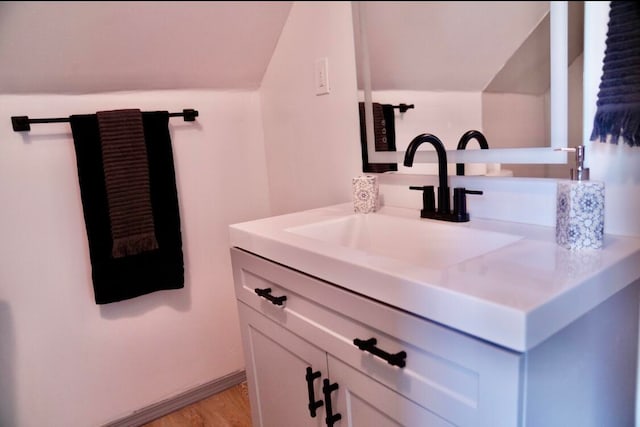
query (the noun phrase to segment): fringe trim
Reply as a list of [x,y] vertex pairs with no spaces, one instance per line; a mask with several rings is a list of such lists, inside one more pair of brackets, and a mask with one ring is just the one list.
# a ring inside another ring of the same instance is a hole
[[590,140],[593,141],[607,142],[607,136],[610,135],[609,143],[618,144],[619,139],[622,138],[623,142],[630,146],[640,146],[640,113],[639,108],[614,111],[604,111],[598,110],[595,116],[593,129]]
[[119,258],[157,249],[159,247],[154,233],[147,233],[115,239],[113,242],[112,253],[113,258]]

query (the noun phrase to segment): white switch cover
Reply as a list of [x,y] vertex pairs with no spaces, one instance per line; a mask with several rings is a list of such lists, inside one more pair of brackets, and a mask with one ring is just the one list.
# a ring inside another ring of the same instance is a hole
[[315,77],[316,95],[320,95],[329,94],[330,90],[328,72],[328,58],[320,58],[315,61]]

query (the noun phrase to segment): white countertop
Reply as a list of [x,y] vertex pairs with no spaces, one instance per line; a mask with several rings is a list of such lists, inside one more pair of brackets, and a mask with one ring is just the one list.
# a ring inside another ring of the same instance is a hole
[[[475,219],[465,223],[445,223],[458,227],[518,235],[520,239],[492,251],[440,268],[378,254],[372,254],[357,248],[341,246],[285,231],[293,227],[354,215],[352,203],[337,205],[230,225],[230,246],[238,247],[379,301],[383,302],[455,329],[516,351],[529,350],[640,277],[640,238],[605,235],[604,246],[601,250],[570,251],[556,245],[554,228],[509,222]],[[390,207],[384,207],[374,214],[414,219],[418,221],[433,221],[419,218],[419,210]]]

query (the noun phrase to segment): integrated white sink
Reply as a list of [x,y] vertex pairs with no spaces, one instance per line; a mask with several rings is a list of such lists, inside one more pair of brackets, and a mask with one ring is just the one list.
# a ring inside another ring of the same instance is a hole
[[640,238],[607,235],[605,249],[591,251],[569,251],[556,245],[554,227],[549,227],[476,218],[464,223],[453,223],[419,218],[419,210],[387,206],[372,214],[354,214],[352,202],[230,225],[231,245],[351,291],[516,351],[526,351],[536,346],[629,284],[640,279]]
[[379,255],[403,261],[423,267],[441,269],[490,252],[524,238],[517,235],[469,228],[461,224],[449,223],[432,220],[415,219],[372,213],[370,214],[354,214],[328,220],[288,228],[284,231],[324,242],[358,250],[373,255]]

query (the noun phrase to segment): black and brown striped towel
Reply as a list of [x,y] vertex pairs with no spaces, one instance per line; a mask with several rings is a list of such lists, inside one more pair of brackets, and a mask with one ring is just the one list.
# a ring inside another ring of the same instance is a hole
[[116,258],[156,249],[158,245],[156,241],[149,188],[148,162],[141,111],[137,109],[125,109],[123,110],[103,111],[97,112],[100,135],[111,230],[113,242],[112,255]]
[[82,204],[89,246],[93,285],[96,303],[103,304],[124,300],[157,291],[184,288],[184,269],[179,210],[171,141],[168,127],[169,113],[165,111],[149,112],[130,109],[99,112],[95,114],[69,116],[73,135]]
[[[389,104],[372,103],[373,114],[374,134],[374,144],[376,151],[396,151],[395,132],[395,114],[393,106]],[[360,101],[359,106],[361,149],[363,165],[363,172],[369,172],[380,173],[398,170],[396,163],[369,163],[368,154],[366,124],[364,103]]]

